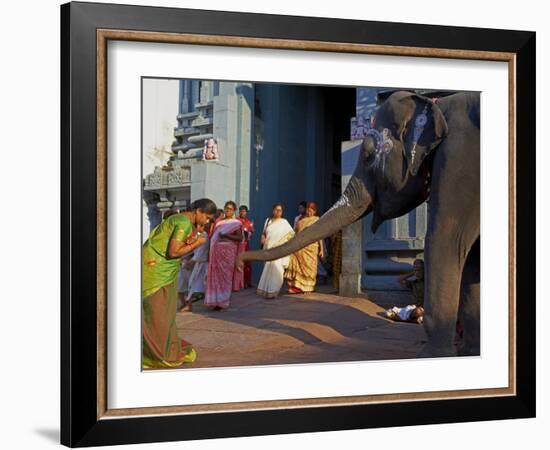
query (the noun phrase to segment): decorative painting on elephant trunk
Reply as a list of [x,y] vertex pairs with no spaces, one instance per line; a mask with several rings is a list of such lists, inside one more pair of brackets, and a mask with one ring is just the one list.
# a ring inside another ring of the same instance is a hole
[[435,90],[424,87],[363,87],[142,77],[142,369],[161,369],[248,366],[471,356],[480,356],[480,92]]

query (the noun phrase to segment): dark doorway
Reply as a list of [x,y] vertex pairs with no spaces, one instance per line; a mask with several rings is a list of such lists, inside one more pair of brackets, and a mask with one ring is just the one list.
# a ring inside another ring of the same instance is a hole
[[[297,212],[298,204],[302,201],[316,201],[321,215],[339,198],[341,191],[341,142],[350,139],[350,124],[356,110],[356,88],[278,84],[256,83],[254,87],[254,125],[250,176],[252,217],[255,221],[257,232],[252,242],[252,248],[260,248],[259,241],[265,219],[270,216],[272,205],[278,201],[284,204],[284,216],[292,225]],[[256,282],[259,277],[262,265],[258,264],[254,270]]]
[[350,139],[350,130],[351,118],[355,116],[356,112],[356,89],[333,87],[323,87],[322,90],[324,98],[324,120],[326,124],[324,142],[325,146],[324,150],[327,160],[327,165],[325,168],[325,176],[330,182],[327,186],[328,191],[326,196],[330,203],[329,207],[338,199],[341,193],[341,142]]

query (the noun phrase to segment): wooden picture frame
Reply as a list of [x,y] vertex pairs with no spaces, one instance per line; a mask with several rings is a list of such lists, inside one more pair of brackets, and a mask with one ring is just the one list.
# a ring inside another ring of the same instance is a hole
[[[70,447],[165,441],[439,423],[534,417],[535,413],[535,159],[535,33],[531,32],[377,22],[88,3],[76,3],[61,5],[61,140],[62,144],[61,175],[62,226],[61,231],[61,302],[61,442]],[[509,295],[510,316],[509,329],[509,388],[416,394],[395,394],[374,396],[206,405],[199,407],[178,406],[124,410],[108,409],[106,390],[106,275],[107,271],[106,186],[107,125],[106,110],[107,44],[109,40],[134,41],[315,51],[484,60],[507,62],[509,70],[509,223],[510,278]],[[206,425],[217,418],[216,427]]]

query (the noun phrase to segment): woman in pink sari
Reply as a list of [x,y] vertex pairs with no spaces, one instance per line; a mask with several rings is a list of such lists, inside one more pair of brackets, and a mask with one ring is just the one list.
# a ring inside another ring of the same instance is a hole
[[205,299],[204,304],[208,307],[215,310],[225,309],[229,307],[231,294],[232,290],[237,291],[243,288],[244,283],[243,272],[236,271],[234,266],[236,257],[243,248],[242,243],[244,241],[243,228],[241,221],[235,218],[236,204],[229,200],[225,205],[224,210],[225,217],[216,223],[214,229],[211,239],[210,250]]

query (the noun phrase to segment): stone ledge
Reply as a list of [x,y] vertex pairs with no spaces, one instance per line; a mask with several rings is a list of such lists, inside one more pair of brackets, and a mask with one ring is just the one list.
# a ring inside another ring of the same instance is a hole
[[382,252],[386,251],[399,250],[424,250],[424,239],[375,239],[367,242],[364,249],[367,252],[381,251]]

